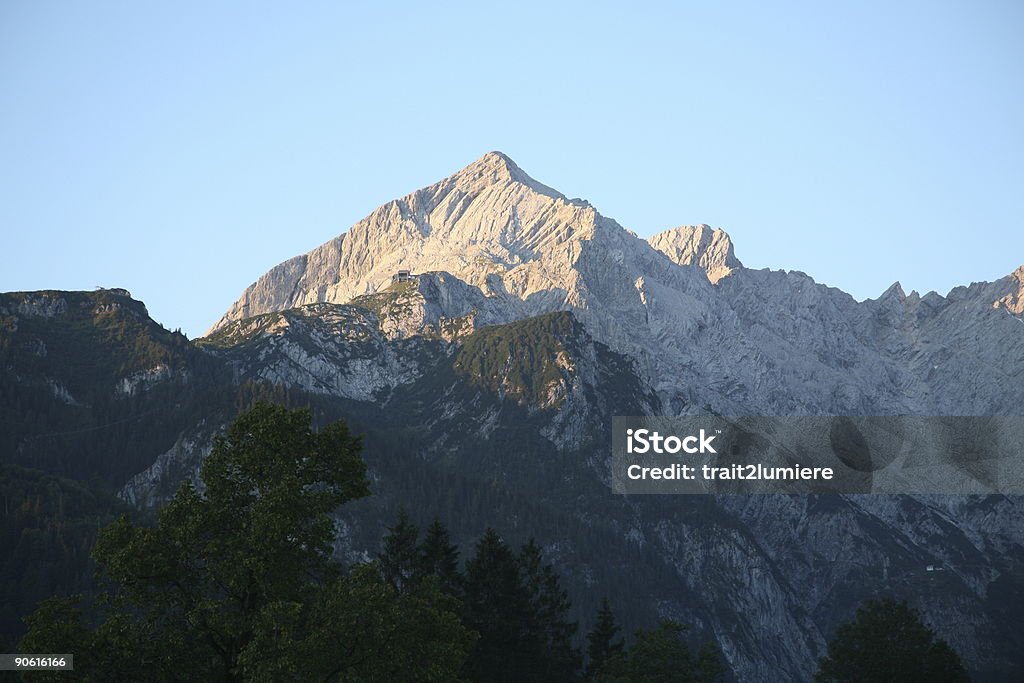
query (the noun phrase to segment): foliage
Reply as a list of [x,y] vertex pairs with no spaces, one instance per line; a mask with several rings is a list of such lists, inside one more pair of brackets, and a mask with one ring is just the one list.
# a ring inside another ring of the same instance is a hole
[[35,651],[95,653],[76,663],[76,673],[88,680],[107,680],[138,670],[140,680],[306,680],[312,676],[333,680],[445,680],[457,672],[470,637],[458,622],[455,603],[430,584],[403,596],[369,570],[358,567],[347,576],[329,559],[335,532],[330,515],[341,504],[369,494],[359,442],[340,421],[315,434],[310,428],[311,412],[259,404],[239,417],[224,437],[218,438],[201,471],[203,492],[186,483],[160,513],[155,527],[139,527],[123,517],[102,531],[95,550],[96,560],[113,585],[105,595],[105,616],[96,628],[86,628],[72,601],[50,601],[33,616],[23,646]]
[[457,353],[455,364],[456,373],[467,378],[473,384],[524,405],[537,406],[547,405],[549,401],[549,388],[563,380],[564,365],[568,362],[570,341],[577,333],[575,320],[569,312],[555,312],[508,324],[484,328],[467,337]]
[[168,331],[148,317],[145,306],[120,290],[102,290],[94,292],[44,292],[0,294],[0,460],[76,479],[100,482],[111,490],[152,463],[156,457],[170,448],[182,432],[205,419],[226,419],[235,391],[229,370],[222,363],[196,348],[183,334]]
[[99,529],[128,508],[118,500],[86,484],[51,476],[35,470],[0,464],[0,557],[0,646],[22,636],[24,629],[21,617],[31,612],[37,603],[45,598],[88,590],[91,586],[91,563],[89,555]]
[[540,548],[532,538],[520,549],[518,560],[527,594],[531,622],[529,626],[530,640],[536,642],[539,649],[543,654],[539,659],[538,680],[563,681],[572,680],[581,665],[580,653],[571,644],[579,625],[569,620],[570,603],[566,591],[561,587],[560,580],[552,565],[544,563]]
[[683,637],[686,627],[672,620],[663,620],[656,628],[638,631],[632,646],[626,651],[615,654],[608,658],[594,679],[603,683],[710,683],[723,680],[725,671],[717,647],[709,643],[702,646],[695,657]]
[[621,638],[615,640],[620,630],[606,597],[601,603],[593,629],[587,636],[588,647],[587,654],[589,659],[588,670],[588,678],[593,678],[610,658],[620,655],[624,649],[624,644]]
[[372,681],[451,681],[455,677],[474,638],[459,622],[457,601],[441,593],[433,582],[422,582],[401,593],[384,581],[372,567],[360,564],[347,576],[339,577],[326,586],[309,602],[277,602],[262,612],[251,642],[240,658],[247,680],[272,682],[290,680]]
[[917,611],[909,607],[906,602],[885,599],[877,601],[868,601],[859,608],[854,620],[840,626],[833,640],[829,643],[827,656],[820,661],[815,680],[821,683],[851,683],[858,681],[917,683],[940,681],[949,683],[968,682],[970,678],[956,654],[945,641],[936,637],[933,631],[922,622]]
[[462,593],[462,583],[459,568],[459,552],[457,546],[451,543],[450,537],[447,529],[436,517],[427,530],[423,541],[419,548],[420,570],[423,576],[431,576],[435,577],[440,587],[445,593],[461,599]]
[[412,586],[422,575],[418,542],[419,530],[410,520],[404,508],[401,508],[396,524],[388,529],[388,533],[383,542],[383,548],[378,560],[381,577],[398,592],[410,590]]
[[568,601],[551,566],[541,564],[539,550],[532,540],[516,555],[493,529],[488,529],[476,545],[475,554],[466,563],[464,583],[464,623],[479,634],[480,638],[467,663],[466,675],[474,681],[572,681],[579,664],[579,655],[572,647],[570,640],[577,626],[567,620]]

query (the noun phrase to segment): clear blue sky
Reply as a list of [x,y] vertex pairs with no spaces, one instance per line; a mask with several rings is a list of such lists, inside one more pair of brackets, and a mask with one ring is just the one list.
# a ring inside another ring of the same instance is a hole
[[802,270],[859,298],[875,297],[896,279],[923,292],[1006,275],[1024,260],[1024,2],[739,3],[504,3],[392,3],[62,2],[3,0],[0,14],[0,290],[128,287],[163,325],[198,336],[255,278],[272,266],[332,238],[380,204],[446,176],[493,148],[505,152],[533,176],[571,196],[580,196],[643,237],[679,224],[705,222],[728,230],[745,265]]

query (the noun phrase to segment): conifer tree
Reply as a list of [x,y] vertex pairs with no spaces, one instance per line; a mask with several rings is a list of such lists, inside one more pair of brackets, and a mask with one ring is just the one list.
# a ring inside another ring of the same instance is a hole
[[604,598],[598,611],[594,627],[587,636],[588,646],[587,653],[589,658],[588,673],[588,678],[593,678],[609,658],[622,653],[624,644],[621,638],[615,639],[620,630],[606,597]]
[[687,627],[673,620],[662,620],[656,628],[638,630],[632,646],[628,650],[610,655],[597,673],[595,680],[604,683],[719,683],[723,680],[725,672],[717,647],[706,643],[694,657],[684,637]]
[[383,540],[382,547],[378,560],[382,577],[399,592],[407,592],[417,579],[420,572],[419,550],[418,546],[419,530],[411,521],[405,509],[401,507],[396,523],[388,529],[388,533]]
[[466,678],[483,683],[516,680],[530,680],[529,674],[534,668],[535,648],[530,647],[528,629],[530,601],[522,579],[516,556],[495,530],[488,528],[476,545],[474,555],[466,562],[464,584],[464,625],[481,636],[466,662]]
[[538,667],[541,677],[537,680],[564,681],[572,680],[581,665],[581,655],[571,644],[578,627],[576,622],[569,621],[568,615],[571,605],[565,590],[561,588],[559,577],[551,565],[543,563],[541,549],[531,538],[521,549],[518,558],[529,600],[531,622],[528,630],[538,649]]
[[539,546],[531,540],[515,554],[493,529],[488,529],[477,544],[473,555],[466,564],[464,583],[464,622],[466,627],[479,632],[480,638],[467,663],[466,676],[474,681],[574,681],[580,664],[579,654],[570,644],[577,625],[567,619],[570,603],[552,567],[543,563]]
[[439,519],[435,518],[427,530],[419,549],[420,575],[436,577],[442,590],[446,593],[457,597],[461,597],[461,577],[459,571],[459,550],[451,541],[447,529]]

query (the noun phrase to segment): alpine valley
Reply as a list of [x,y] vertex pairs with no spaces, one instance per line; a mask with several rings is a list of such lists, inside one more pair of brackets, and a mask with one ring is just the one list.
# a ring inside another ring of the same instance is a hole
[[[516,544],[533,534],[560,571],[583,632],[606,595],[628,631],[671,616],[718,642],[733,673],[741,681],[809,680],[835,629],[868,597],[906,598],[961,656],[976,680],[1019,680],[1024,666],[1024,500],[1014,497],[791,495],[618,497],[609,487],[610,432],[613,415],[1013,415],[1024,405],[1024,266],[1001,279],[919,296],[894,284],[876,299],[861,302],[802,273],[744,268],[727,233],[705,225],[677,227],[643,240],[582,200],[568,198],[532,179],[502,153],[492,152],[436,184],[381,206],[340,236],[261,275],[200,340],[164,330],[127,291],[0,293],[0,458],[5,504],[3,577],[16,591],[0,596],[0,624],[9,638],[37,599],[87,583],[86,555],[98,523],[125,508],[155,509],[196,472],[215,435],[255,398],[311,406],[319,425],[342,417],[361,434],[375,494],[339,512],[337,555],[352,560],[371,557],[401,505],[422,525],[439,516],[464,549],[490,524]],[[40,568],[29,586],[11,568],[58,548],[61,561]]]

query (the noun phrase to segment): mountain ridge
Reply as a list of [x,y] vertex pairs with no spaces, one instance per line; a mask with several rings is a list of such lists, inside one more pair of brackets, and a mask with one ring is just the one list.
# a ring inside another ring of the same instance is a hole
[[[315,302],[347,303],[351,298],[384,289],[395,270],[447,271],[488,293],[487,276],[501,275],[538,259],[547,251],[557,251],[570,242],[595,239],[602,230],[612,243],[635,239],[683,266],[698,265],[713,283],[742,267],[727,232],[703,224],[667,229],[644,241],[595,209],[589,202],[571,198],[533,179],[505,154],[494,150],[442,180],[381,205],[346,231],[304,254],[287,259],[256,280],[209,330],[207,335],[230,320]],[[521,297],[528,297],[541,284],[523,285],[526,274],[516,273],[508,290]],[[541,268],[534,278],[558,273],[558,268]]]
[[[110,425],[129,425],[155,399],[174,406],[175,425],[129,458],[140,470],[125,480],[123,462],[117,470],[123,499],[141,507],[160,504],[184,481],[193,479],[218,430],[253,395],[312,406],[318,420],[343,418],[368,437],[366,455],[378,492],[367,506],[339,519],[339,557],[368,559],[398,504],[418,505],[423,516],[441,515],[461,544],[479,538],[479,522],[535,534],[557,564],[582,615],[596,608],[595,586],[610,590],[634,627],[655,616],[679,619],[716,638],[740,680],[807,680],[836,625],[851,616],[860,600],[880,594],[905,596],[978,672],[1003,672],[1024,664],[1013,607],[1024,604],[1024,528],[1019,497],[817,496],[622,497],[611,494],[607,459],[611,416],[627,414],[840,414],[1007,415],[1024,405],[1024,268],[995,281],[955,287],[947,295],[906,293],[897,282],[876,299],[859,301],[800,272],[746,269],[737,259],[727,234],[704,225],[680,226],[644,241],[591,207],[532,181],[507,157],[493,152],[453,176],[380,207],[346,233],[267,272],[206,337],[187,343],[181,374],[147,373],[152,363],[120,369],[121,352],[167,336],[137,302],[120,301],[134,332],[110,336],[100,294],[84,295],[86,317],[65,344],[67,365],[97,337],[107,371],[83,395],[110,410],[75,423],[94,453],[107,453]],[[28,294],[0,299],[0,341],[6,390],[13,388],[11,453],[30,455],[36,414],[83,410],[47,382],[63,379],[46,368],[33,374],[41,349],[56,348],[76,296]],[[219,383],[215,402],[198,395],[183,404],[202,364]],[[149,424],[142,422],[117,443],[127,451]],[[412,278],[391,282],[400,268],[413,270]],[[134,393],[118,390],[126,378]]]
[[[982,391],[974,402],[964,400],[955,381],[973,373],[990,382],[1015,373],[1024,361],[1024,344],[1012,320],[1021,308],[1021,279],[1012,275],[994,282],[955,288],[947,295],[903,296],[901,287],[862,303],[797,271],[752,270],[741,265],[728,234],[705,225],[678,227],[643,240],[591,207],[535,182],[504,154],[492,152],[438,183],[381,206],[338,238],[272,269],[245,292],[213,329],[252,314],[319,302],[345,303],[386,292],[396,271],[408,270],[437,286],[423,293],[418,308],[444,310],[447,317],[464,317],[469,326],[506,323],[558,310],[571,310],[597,340],[634,359],[644,380],[656,389],[664,406],[673,413],[710,411],[725,414],[859,414],[870,411],[891,414],[988,414],[1024,399],[1016,388],[991,399]],[[981,363],[961,355],[961,361],[972,369],[944,376],[952,341],[1002,351]],[[964,307],[954,316],[948,306],[955,301]]]
[[[302,304],[320,302],[345,303],[355,296],[372,293],[386,287],[394,271],[405,269],[422,272],[425,262],[434,265],[429,270],[447,270],[480,287],[493,269],[487,265],[513,267],[536,259],[538,251],[571,237],[564,227],[573,225],[586,234],[596,229],[595,212],[586,202],[566,199],[564,195],[530,178],[504,154],[493,151],[445,179],[380,206],[347,231],[309,252],[284,261],[257,280],[211,329],[211,333],[229,320]],[[375,241],[388,244],[386,253],[368,247]],[[485,207],[472,206],[480,200]],[[437,244],[440,236],[447,244]]]
[[[1008,497],[944,500],[904,496],[741,496],[683,500],[654,496],[639,500],[611,495],[607,485],[605,431],[611,415],[662,413],[664,408],[632,360],[593,340],[585,324],[566,311],[442,335],[440,325],[444,295],[473,289],[449,274],[427,275],[362,303],[309,305],[234,323],[240,333],[194,342],[239,385],[275,385],[276,400],[309,401],[324,420],[342,416],[370,438],[366,456],[379,489],[370,507],[336,520],[343,532],[335,552],[354,561],[370,557],[391,509],[403,502],[424,505],[423,515],[439,513],[467,544],[482,531],[464,521],[466,507],[488,491],[489,522],[515,529],[529,509],[541,509],[532,519],[559,519],[557,526],[531,526],[556,563],[583,615],[597,606],[587,602],[595,575],[638,626],[652,614],[680,619],[720,641],[730,666],[742,680],[770,680],[781,671],[793,679],[807,679],[832,629],[871,591],[883,590],[908,598],[978,672],[1012,668],[1019,639],[1008,630],[1009,606],[1024,592],[1024,550],[1019,501]],[[140,507],[160,504],[185,480],[191,480],[230,413],[201,411],[150,466],[125,482],[120,497]],[[990,300],[992,284],[959,288],[950,297],[894,298],[861,311],[889,324],[922,317],[931,324],[962,314],[966,302]],[[19,313],[9,304],[6,331],[20,348],[37,349],[61,329],[70,297],[54,293]],[[751,294],[768,290],[742,270],[718,286],[737,289],[752,309],[766,305]],[[175,400],[189,387],[161,374],[136,395]],[[789,283],[795,312],[810,278],[797,274],[759,273]],[[116,406],[133,407],[117,397],[117,376],[99,387]],[[102,436],[107,425],[124,419],[111,415],[84,434]],[[979,306],[992,316],[981,321],[1010,320],[1005,311]],[[928,564],[948,568],[940,577],[923,574]],[[424,499],[422,476],[436,483]],[[931,578],[941,579],[942,591],[930,591]],[[490,504],[515,499],[496,513]],[[653,581],[640,590],[629,579]],[[144,310],[140,303],[125,302],[122,308]]]

